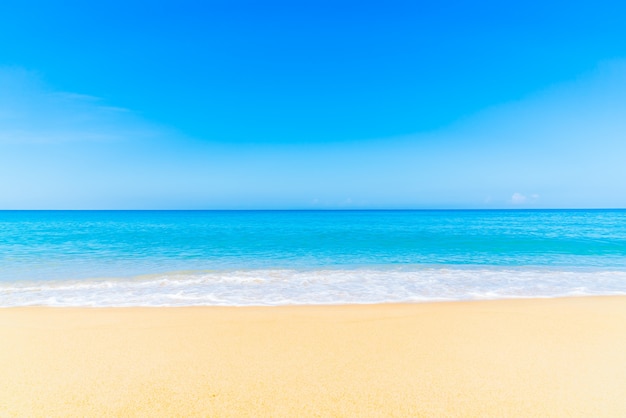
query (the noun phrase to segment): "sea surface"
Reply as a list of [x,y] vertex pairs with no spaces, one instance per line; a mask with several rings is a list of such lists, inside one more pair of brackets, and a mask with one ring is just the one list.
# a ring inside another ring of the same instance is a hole
[[0,211],[0,306],[158,306],[370,303],[626,294],[626,210],[443,210],[439,211]]

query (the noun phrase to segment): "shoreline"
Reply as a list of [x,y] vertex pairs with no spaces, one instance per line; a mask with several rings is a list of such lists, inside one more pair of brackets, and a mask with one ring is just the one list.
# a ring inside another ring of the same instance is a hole
[[0,416],[94,416],[109,415],[140,416],[371,416],[626,416],[626,296],[585,296],[565,297],[377,304],[248,306],[134,307],[79,308],[67,307],[11,307],[0,309],[0,375],[4,379],[0,402]]
[[237,309],[305,308],[359,307],[431,305],[448,304],[464,304],[498,302],[508,302],[523,301],[597,299],[626,298],[626,294],[620,293],[608,293],[605,294],[563,295],[553,296],[534,296],[508,297],[485,299],[459,299],[407,301],[359,302],[313,303],[251,305],[247,304],[233,305],[130,305],[110,306],[106,305],[100,306],[78,305],[32,305],[0,306],[0,311],[5,310],[51,309],[86,310],[110,310],[173,309],[228,309],[233,308]]
[[0,281],[0,306],[111,307],[153,306],[157,307],[178,306],[251,306],[409,303],[567,297],[610,295],[626,295],[626,269],[596,270],[570,268],[548,269],[528,266],[523,268],[489,266],[455,267],[442,265],[438,267],[422,266],[317,269],[309,270],[283,268],[277,269],[254,269],[166,272],[149,275],[112,278],[24,281],[19,279]]

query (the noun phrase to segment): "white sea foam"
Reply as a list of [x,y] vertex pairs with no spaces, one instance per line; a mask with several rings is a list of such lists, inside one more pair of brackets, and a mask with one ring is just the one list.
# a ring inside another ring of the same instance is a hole
[[298,270],[282,269],[177,272],[132,278],[96,279],[73,281],[0,282],[0,306],[80,306],[103,307],[138,306],[267,305],[308,304],[350,304],[515,298],[626,294],[626,271],[601,271],[516,268],[474,268],[443,267],[415,268],[379,268]]

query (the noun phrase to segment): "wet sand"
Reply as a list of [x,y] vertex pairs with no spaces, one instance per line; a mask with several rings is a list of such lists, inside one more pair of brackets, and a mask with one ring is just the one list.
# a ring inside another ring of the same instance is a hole
[[235,417],[282,416],[626,416],[626,297],[569,298],[416,304],[272,307],[133,308],[0,308],[0,416],[231,416]]

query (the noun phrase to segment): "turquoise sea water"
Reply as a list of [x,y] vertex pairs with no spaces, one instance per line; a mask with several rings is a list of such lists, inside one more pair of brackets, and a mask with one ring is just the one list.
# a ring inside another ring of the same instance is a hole
[[626,294],[626,211],[618,210],[495,211],[0,211],[0,306],[46,305],[64,306],[268,305],[300,303],[361,303],[560,296],[595,294]]

